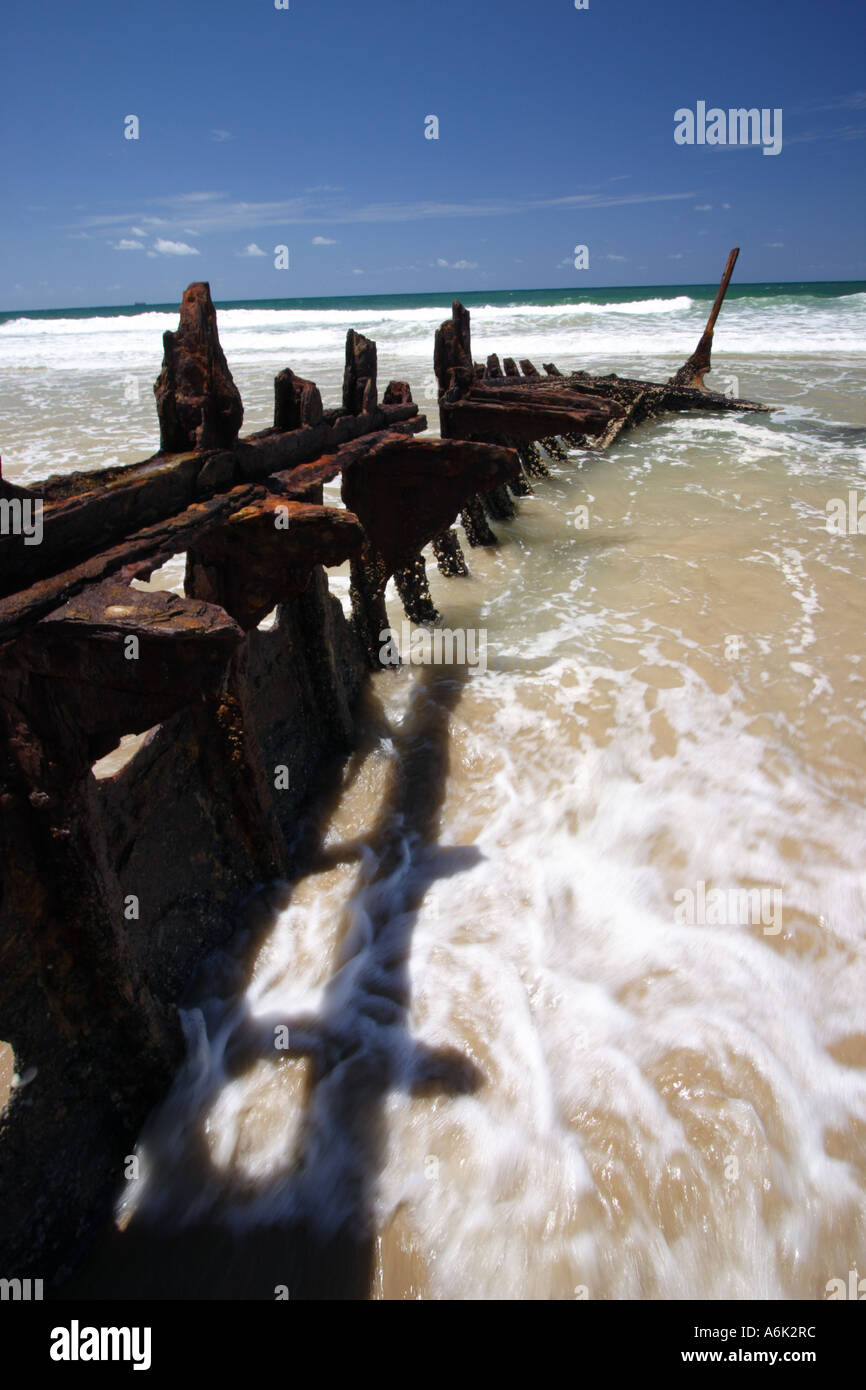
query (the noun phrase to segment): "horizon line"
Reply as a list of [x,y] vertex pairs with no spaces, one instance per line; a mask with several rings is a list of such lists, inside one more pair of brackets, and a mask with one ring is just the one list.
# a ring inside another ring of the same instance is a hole
[[[502,289],[464,289],[453,297],[458,299],[462,295],[573,293],[582,294],[594,291],[653,289],[717,288],[717,281],[681,281],[660,283],[644,282],[625,285],[591,285],[582,290],[567,286],[537,286]],[[269,296],[213,300],[215,308],[229,308],[240,305],[286,302],[302,303],[317,300],[384,299],[398,297],[439,297],[452,298],[449,292],[436,290],[384,291],[368,294]],[[126,303],[82,305],[78,306],[62,305],[54,308],[0,309],[0,316],[10,315],[21,316],[70,312],[79,312],[83,309],[161,309],[179,306],[184,290],[176,301],[134,301]],[[812,279],[738,281],[731,289],[765,286],[807,284],[823,285],[844,284],[866,284],[866,279],[856,277],[839,279]],[[187,284],[204,283],[210,285],[210,281],[191,281]]]

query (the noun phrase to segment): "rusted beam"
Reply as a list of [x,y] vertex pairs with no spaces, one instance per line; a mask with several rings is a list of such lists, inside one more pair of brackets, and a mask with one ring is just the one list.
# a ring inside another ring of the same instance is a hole
[[186,287],[181,304],[179,330],[163,334],[164,362],[154,390],[160,425],[161,452],[175,453],[190,449],[231,447],[237,439],[243,417],[243,405],[219,342],[215,310],[207,282],[199,282]]
[[68,743],[78,760],[80,776],[96,761],[114,748],[123,734],[142,732],[218,689],[228,664],[244,636],[239,626],[219,607],[168,592],[142,591],[112,579],[86,588],[53,611],[5,651],[0,689],[3,698],[26,713],[26,722],[50,742],[52,731],[74,728],[76,738]]
[[517,440],[537,440],[547,436],[571,433],[598,435],[604,432],[611,417],[609,410],[595,408],[576,410],[537,405],[530,401],[525,405],[518,402],[482,401],[473,396],[453,403],[440,402],[440,415],[451,439],[485,439],[499,434]]
[[704,391],[704,375],[711,370],[711,353],[714,327],[721,309],[739,253],[739,248],[734,248],[729,254],[725,269],[704,331],[695,351],[683,366],[677,371],[668,384],[674,386],[692,387],[698,390]]
[[365,535],[357,518],[348,511],[268,496],[233,513],[226,521],[203,532],[188,549],[185,588],[187,593],[222,607],[246,632],[257,625],[272,609],[305,589],[315,565],[336,566],[360,553]]

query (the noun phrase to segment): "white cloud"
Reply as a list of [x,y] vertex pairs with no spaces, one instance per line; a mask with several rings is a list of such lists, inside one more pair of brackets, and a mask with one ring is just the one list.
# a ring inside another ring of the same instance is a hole
[[706,212],[712,210],[712,204],[702,204],[694,206],[694,211],[699,212]]
[[129,227],[130,234],[136,237],[142,237],[147,235],[146,231],[142,228],[135,226]]
[[258,246],[255,242],[251,242],[241,251],[236,254],[242,257],[249,258],[266,256],[268,253]]
[[139,240],[127,238],[122,238],[117,242],[108,244],[113,245],[113,249],[120,251],[142,250],[145,249],[144,244]]
[[233,137],[230,131],[219,129],[213,129],[211,132],[211,136],[212,140],[219,143],[231,140]]
[[355,275],[362,275],[365,273],[363,269],[358,268],[354,268],[352,272],[354,276]]
[[612,253],[608,253],[605,257],[608,261],[620,262],[624,262],[628,259],[624,256]]
[[200,254],[197,248],[192,247],[183,242],[169,240],[164,238],[157,238],[154,244],[154,251],[160,254],[177,256],[196,255]]
[[478,269],[478,263],[468,261],[463,259],[450,263],[445,259],[438,257],[434,265],[439,268],[444,268],[456,270],[471,269]]
[[777,242],[773,242],[772,243],[768,243],[764,244],[769,248],[774,249],[780,249],[784,248],[785,243]]
[[333,245],[337,244],[337,240],[318,235],[312,239],[312,245],[316,246]]
[[683,258],[684,254],[685,253],[679,252],[675,253],[669,253],[668,258],[678,260]]

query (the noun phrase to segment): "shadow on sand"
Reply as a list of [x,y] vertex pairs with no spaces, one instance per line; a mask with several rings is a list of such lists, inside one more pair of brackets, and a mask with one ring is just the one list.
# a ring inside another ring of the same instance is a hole
[[[476,1090],[484,1080],[473,1062],[451,1048],[429,1050],[409,1033],[409,953],[414,925],[425,895],[435,882],[471,867],[480,857],[477,849],[437,845],[449,765],[449,723],[468,676],[466,667],[441,666],[416,672],[405,717],[397,728],[388,727],[381,705],[368,686],[360,743],[347,768],[333,766],[298,831],[295,877],[355,859],[360,868],[341,923],[338,959],[317,1015],[252,1017],[244,997],[258,949],[291,898],[291,888],[278,884],[258,894],[229,956],[206,971],[196,993],[208,1030],[190,1041],[190,1055],[177,1086],[148,1123],[143,1139],[156,1157],[153,1200],[145,1199],[123,1232],[111,1225],[82,1269],[54,1295],[61,1298],[274,1299],[276,1288],[286,1288],[291,1299],[370,1297],[375,1271],[374,1196],[386,1153],[385,1106],[389,1092],[464,1094]],[[283,1167],[256,1184],[223,1174],[212,1162],[204,1128],[206,1111],[226,1082],[267,1057],[276,1064],[285,1057],[309,1057],[301,1128]],[[395,747],[384,796],[375,824],[358,840],[325,847],[325,836],[335,808],[383,734]],[[221,1000],[212,999],[222,969]]]

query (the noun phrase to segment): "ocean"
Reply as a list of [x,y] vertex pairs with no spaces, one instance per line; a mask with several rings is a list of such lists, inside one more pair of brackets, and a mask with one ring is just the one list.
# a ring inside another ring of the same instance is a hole
[[[296,883],[266,889],[246,930],[201,975],[183,1010],[190,1056],[136,1149],[141,1171],[118,1204],[117,1228],[79,1279],[79,1290],[271,1298],[351,1285],[379,1298],[628,1299],[825,1299],[830,1281],[866,1273],[866,525],[866,284],[734,285],[717,322],[710,386],[774,406],[771,414],[672,415],[623,435],[603,457],[574,451],[520,503],[515,521],[494,523],[499,548],[467,551],[470,578],[444,580],[428,558],[432,595],[448,626],[484,634],[484,663],[405,666],[374,676],[362,711],[360,747],[328,808],[322,851]],[[152,391],[176,305],[0,316],[0,448],[5,478],[29,484],[49,474],[139,460],[159,445]],[[274,373],[287,366],[318,383],[327,406],[338,402],[346,330],[352,326],[378,341],[380,385],[405,378],[437,431],[432,333],[451,310],[448,296],[429,295],[218,305],[220,339],[246,406],[245,431],[272,423]],[[491,354],[664,381],[695,349],[715,291],[711,286],[468,294],[475,361]],[[245,1019],[287,1018],[306,1047],[237,1071],[231,1039]],[[323,1080],[311,1087],[309,1050],[326,1045],[336,1060]],[[348,574],[329,571],[331,589],[348,604]],[[177,588],[181,556],[155,582]],[[403,612],[389,587],[389,617],[399,632]]]

